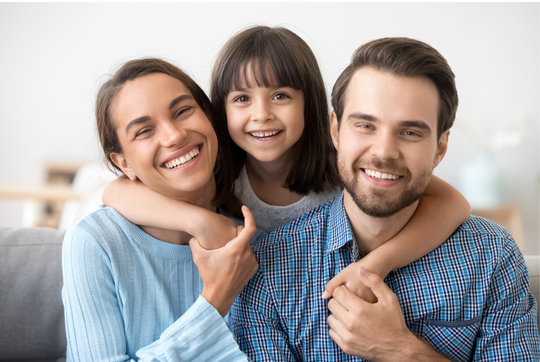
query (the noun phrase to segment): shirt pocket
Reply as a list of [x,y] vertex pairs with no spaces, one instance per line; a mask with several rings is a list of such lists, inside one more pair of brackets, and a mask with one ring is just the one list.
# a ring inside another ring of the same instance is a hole
[[474,349],[481,318],[477,317],[472,319],[463,321],[452,321],[426,320],[423,329],[422,337],[443,354],[454,361],[470,361],[474,353]]

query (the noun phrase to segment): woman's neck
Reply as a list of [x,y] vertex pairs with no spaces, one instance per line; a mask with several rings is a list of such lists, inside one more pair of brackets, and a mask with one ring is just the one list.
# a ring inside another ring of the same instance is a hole
[[287,206],[300,200],[304,196],[291,191],[283,186],[286,180],[291,167],[289,160],[278,160],[271,162],[261,162],[249,155],[247,155],[245,163],[248,179],[253,190],[257,197],[262,201],[270,205],[279,206]]

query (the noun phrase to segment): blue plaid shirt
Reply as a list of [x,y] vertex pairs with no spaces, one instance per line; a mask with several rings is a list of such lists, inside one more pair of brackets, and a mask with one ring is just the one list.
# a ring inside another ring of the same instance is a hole
[[[410,265],[390,273],[384,281],[398,297],[407,325],[411,331],[450,359],[458,361],[539,361],[539,342],[537,320],[537,304],[529,289],[528,273],[522,256],[511,236],[501,227],[483,218],[470,216],[443,245]],[[231,323],[241,349],[255,361],[363,361],[357,357],[346,355],[329,336],[327,300],[320,299],[326,283],[354,260],[356,244],[340,197],[309,212],[278,229],[260,241],[254,250],[260,265],[259,270],[238,298],[230,311]]]

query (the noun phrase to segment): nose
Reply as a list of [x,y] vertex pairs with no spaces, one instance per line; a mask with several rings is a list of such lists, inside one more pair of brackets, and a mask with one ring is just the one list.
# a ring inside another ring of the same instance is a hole
[[179,124],[174,123],[170,121],[163,121],[161,127],[161,145],[164,147],[168,147],[175,146],[181,144],[186,137],[187,133],[185,129]]
[[394,135],[390,132],[384,131],[385,132],[380,132],[373,138],[373,142],[370,149],[371,154],[377,158],[382,160],[389,159],[399,159],[399,154],[398,141]]
[[273,114],[270,102],[269,102],[265,100],[259,100],[259,101],[253,103],[253,111],[251,119],[256,122],[265,122],[274,119],[274,114]]

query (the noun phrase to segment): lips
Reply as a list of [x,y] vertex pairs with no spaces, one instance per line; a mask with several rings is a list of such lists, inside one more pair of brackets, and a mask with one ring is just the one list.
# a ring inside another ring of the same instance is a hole
[[188,151],[181,155],[174,158],[163,163],[162,166],[168,169],[175,169],[184,167],[191,163],[200,153],[201,145],[197,145]]

